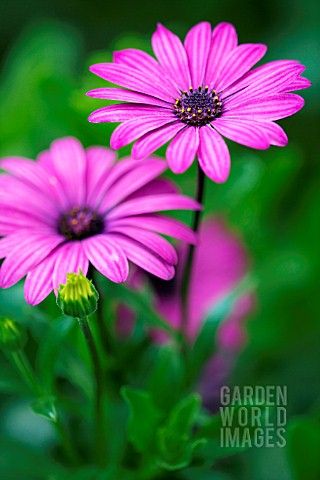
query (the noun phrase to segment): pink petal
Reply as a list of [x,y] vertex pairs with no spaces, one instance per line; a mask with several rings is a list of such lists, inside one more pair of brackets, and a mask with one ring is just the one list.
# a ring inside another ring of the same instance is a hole
[[270,74],[280,71],[284,68],[288,68],[300,65],[299,62],[290,60],[279,60],[264,64],[250,71],[245,74],[238,80],[232,84],[228,87],[224,89],[220,97],[223,99],[236,92],[242,90],[252,83],[263,79]]
[[50,151],[54,163],[54,167],[58,177],[66,191],[70,202],[70,207],[77,206],[84,202],[86,193],[85,189],[86,169],[86,157],[84,149],[80,142],[76,138],[68,137],[67,138],[59,139],[55,141],[51,144]]
[[169,102],[158,99],[149,95],[144,94],[121,89],[117,88],[100,88],[89,91],[86,95],[95,98],[108,99],[142,104],[149,105],[153,105],[163,107],[168,107],[172,108],[173,101]]
[[228,55],[237,45],[237,34],[235,29],[232,24],[223,22],[217,25],[213,31],[212,35],[211,46],[208,57],[207,66],[205,76],[205,81],[209,86],[213,87],[214,84],[224,62]]
[[56,249],[51,253],[40,263],[30,271],[27,275],[24,286],[25,298],[27,302],[31,305],[36,305],[40,303],[50,294],[53,289],[52,280],[54,268],[57,256],[60,248],[63,249],[64,245]]
[[285,85],[287,86],[280,91],[284,92],[287,92],[304,89],[308,88],[313,85],[312,84],[311,81],[304,77],[298,77],[287,85]]
[[109,173],[105,175],[100,177],[99,182],[97,182],[96,186],[94,191],[90,197],[91,203],[97,207],[101,202],[106,194],[114,183],[115,185],[119,179],[128,172],[132,170],[137,167],[137,162],[131,158],[123,158],[120,162],[116,163]]
[[13,208],[21,212],[30,213],[30,215],[40,220],[46,225],[54,225],[60,209],[50,200],[50,190],[48,187],[48,191],[40,191],[30,186],[23,181],[10,175],[1,174],[0,179],[0,209]]
[[156,32],[152,35],[152,44],[153,50],[161,65],[180,90],[188,89],[191,84],[187,55],[183,45],[178,36],[177,36],[160,24],[158,24]]
[[146,116],[138,122],[136,118],[126,121],[117,127],[114,131],[111,137],[110,142],[111,147],[116,150],[136,140],[147,133],[165,125],[176,120],[175,116],[172,112],[168,112],[168,115],[158,117],[154,115]]
[[216,82],[213,88],[219,92],[229,86],[247,72],[265,55],[267,48],[264,44],[242,44],[231,51],[226,60],[217,77]]
[[143,246],[143,245],[136,241],[123,235],[114,233],[109,236],[123,249],[129,260],[141,268],[156,276],[165,280],[169,280],[173,278],[174,274],[174,267],[163,260],[149,251],[149,249]]
[[27,237],[22,234],[20,243],[13,249],[3,262],[0,272],[0,286],[3,288],[9,288],[20,280],[34,267],[39,263],[58,245],[63,241],[63,238],[57,235],[51,235],[31,234]]
[[132,149],[132,154],[133,158],[139,160],[144,158],[150,155],[170,140],[183,128],[183,124],[179,121],[166,125],[165,126],[153,131],[146,134],[137,141],[134,145]]
[[255,82],[250,85],[244,90],[236,93],[232,96],[228,98],[223,102],[224,110],[225,110],[227,106],[234,106],[238,104],[242,104],[258,97],[262,98],[268,96],[278,93],[288,84],[298,76],[303,71],[304,67],[300,65],[296,65],[289,67],[285,67],[281,70],[278,70]]
[[39,219],[34,217],[28,210],[24,211],[19,210],[11,206],[10,201],[7,206],[2,209],[0,219],[0,235],[5,235],[13,233],[17,231],[17,229],[30,229],[38,231],[39,230],[44,230],[51,233],[55,230]]
[[287,135],[286,134],[282,128],[277,124],[269,121],[263,121],[259,122],[255,120],[254,124],[264,131],[265,135],[266,134],[271,145],[282,146],[282,147],[287,145],[288,141]]
[[195,244],[197,243],[197,236],[193,230],[178,220],[172,218],[154,214],[155,215],[144,215],[127,217],[116,220],[111,220],[108,226],[110,232],[122,226],[137,226],[141,228],[157,232],[180,240],[188,243]]
[[118,233],[123,234],[139,242],[143,245],[147,247],[152,251],[159,256],[168,263],[173,265],[177,264],[178,260],[177,254],[174,248],[169,242],[159,235],[153,232],[148,230],[144,230],[138,222],[136,226],[119,226],[118,228],[114,227],[113,231]]
[[169,179],[161,177],[163,178],[158,178],[150,182],[136,191],[127,198],[127,200],[144,196],[154,195],[157,194],[174,193],[176,194],[180,192],[176,184],[172,183]]
[[121,247],[108,235],[103,234],[101,235],[97,235],[86,239],[82,242],[85,253],[89,260],[95,268],[112,281],[116,283],[124,282],[127,279],[129,270],[127,259]]
[[147,74],[141,75],[141,72],[138,71],[125,65],[110,63],[103,63],[101,64],[97,64],[90,67],[90,71],[95,74],[112,83],[129,89],[135,91],[150,95],[165,101],[172,102],[173,98],[172,94],[160,83],[156,81],[152,74],[148,75]]
[[176,95],[176,89],[173,84],[171,79],[168,77],[163,69],[155,59],[144,51],[136,49],[126,49],[113,53],[114,63],[119,63],[140,71],[148,76],[152,75],[156,80],[156,81],[162,85],[165,85],[166,89],[174,96]]
[[94,207],[96,199],[97,191],[102,181],[109,175],[116,160],[116,154],[111,150],[107,148],[98,146],[93,146],[86,149],[87,164],[86,181],[87,190],[86,197],[86,203]]
[[138,164],[134,169],[130,171],[115,183],[107,192],[100,206],[100,211],[103,211],[111,209],[125,198],[145,185],[163,173],[167,168],[166,162],[154,159],[150,159],[143,162],[143,165]]
[[228,148],[222,137],[210,126],[208,125],[200,128],[200,143],[198,153],[198,157],[199,163],[202,169],[209,178],[217,183],[222,183],[226,181],[229,175],[230,169],[230,156]]
[[235,106],[234,108],[230,107],[223,112],[225,118],[237,117],[246,118],[244,117],[255,118],[259,120],[277,120],[292,115],[301,109],[304,105],[304,101],[302,97],[294,94],[280,94],[260,99],[256,99],[251,101],[244,105]]
[[192,164],[198,149],[199,141],[199,130],[195,127],[190,126],[180,131],[173,139],[169,145],[166,152],[166,156],[168,163],[170,169],[175,173],[184,173]]
[[[151,116],[155,117],[168,118],[169,122],[172,118],[172,113],[169,109],[160,107],[138,104],[119,104],[117,105],[110,105],[99,109],[90,114],[88,118],[90,122],[94,123],[109,122],[124,122],[134,118],[136,122],[138,117]],[[139,120],[143,122],[143,119]]]
[[238,143],[249,147],[264,150],[262,149],[266,149],[271,145],[266,134],[263,129],[259,127],[256,123],[249,120],[237,119],[217,118],[219,119],[214,120],[212,124],[215,129],[222,135],[227,138]]
[[184,44],[188,59],[191,76],[192,85],[196,88],[202,86],[206,68],[208,56],[211,44],[211,25],[207,22],[203,22],[196,25],[190,30],[186,36]]
[[66,284],[66,273],[78,273],[80,268],[84,275],[87,274],[89,263],[83,249],[82,242],[78,241],[71,241],[66,243],[58,250],[52,279],[54,291],[56,295],[56,289],[58,289],[60,284]]
[[193,199],[182,195],[172,194],[159,194],[157,195],[151,195],[147,197],[145,196],[126,201],[115,207],[108,215],[107,219],[114,219],[122,217],[146,213],[150,213],[158,211],[175,210],[201,210],[202,207]]

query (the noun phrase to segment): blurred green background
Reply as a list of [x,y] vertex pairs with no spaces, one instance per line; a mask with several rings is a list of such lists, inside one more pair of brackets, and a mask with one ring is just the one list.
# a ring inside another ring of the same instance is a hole
[[[226,461],[222,469],[227,478],[250,480],[317,480],[316,470],[307,472],[296,457],[309,459],[318,447],[314,439],[319,438],[320,402],[320,296],[319,292],[320,268],[320,161],[319,131],[320,123],[319,71],[320,57],[320,3],[316,0],[295,0],[259,2],[252,0],[232,0],[199,2],[170,0],[152,1],[53,0],[49,2],[33,0],[2,1],[0,14],[1,50],[0,103],[1,133],[0,155],[21,155],[33,158],[56,137],[75,134],[85,145],[98,144],[108,145],[114,125],[87,123],[87,116],[92,110],[104,105],[103,101],[86,98],[84,92],[104,84],[88,72],[88,66],[98,61],[109,61],[113,49],[136,47],[150,51],[150,38],[157,22],[161,22],[182,36],[198,21],[207,20],[214,25],[221,21],[229,21],[235,25],[241,42],[260,42],[268,44],[268,52],[264,60],[296,59],[307,66],[305,74],[314,83],[312,88],[301,93],[307,104],[297,115],[279,122],[289,135],[289,145],[284,149],[274,147],[261,153],[231,143],[232,169],[230,178],[225,185],[208,184],[206,195],[206,214],[212,212],[225,216],[229,224],[243,239],[250,253],[253,269],[259,279],[256,310],[247,325],[249,344],[240,356],[232,374],[232,381],[238,385],[287,385],[289,400],[288,410],[290,435],[295,439],[285,448],[253,449]],[[0,477],[7,469],[4,453],[10,448],[14,455],[22,455],[15,442],[17,438],[17,425],[12,424],[5,395],[2,416],[10,419],[1,422],[0,453]],[[0,292],[1,312],[18,311],[21,317],[41,317],[41,307],[31,310],[26,307],[20,287]],[[194,194],[195,168],[176,178],[185,194]],[[28,436],[21,441],[27,442],[32,460],[41,440],[32,444]],[[129,153],[130,149],[122,149],[120,156]],[[12,474],[9,480],[21,478]],[[32,432],[38,429],[35,423]]]

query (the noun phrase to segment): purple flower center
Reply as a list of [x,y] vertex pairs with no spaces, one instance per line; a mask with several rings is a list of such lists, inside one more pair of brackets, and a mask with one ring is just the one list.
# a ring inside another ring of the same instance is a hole
[[73,209],[61,215],[58,222],[58,229],[59,233],[69,240],[80,240],[102,233],[104,230],[104,219],[98,212],[88,207],[74,207]]
[[200,127],[209,123],[221,113],[221,103],[215,90],[210,91],[208,86],[203,87],[199,85],[198,89],[189,88],[189,91],[184,91],[176,101],[173,107],[176,115],[180,120],[188,125],[196,126]]

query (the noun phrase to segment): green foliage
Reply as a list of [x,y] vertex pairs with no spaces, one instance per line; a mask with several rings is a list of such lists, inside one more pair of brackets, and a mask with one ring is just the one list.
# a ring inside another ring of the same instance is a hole
[[288,427],[287,436],[289,461],[291,465],[294,480],[304,480],[306,477],[309,480],[317,480],[320,476],[320,458],[319,454],[320,448],[320,425],[319,421],[309,418],[298,418],[291,421]]

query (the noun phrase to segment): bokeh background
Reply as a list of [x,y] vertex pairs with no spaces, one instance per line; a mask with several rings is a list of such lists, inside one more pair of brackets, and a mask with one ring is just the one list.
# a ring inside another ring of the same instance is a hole
[[[274,147],[262,153],[231,143],[232,169],[230,178],[225,185],[208,184],[206,195],[206,211],[224,217],[229,225],[247,246],[253,270],[258,280],[255,311],[246,325],[248,341],[233,370],[231,382],[238,385],[287,385],[289,400],[288,408],[289,428],[297,432],[294,441],[284,449],[271,448],[252,449],[225,462],[225,471],[238,480],[271,480],[316,479],[314,472],[305,470],[307,465],[313,464],[319,438],[320,400],[320,241],[320,146],[319,142],[320,116],[319,75],[320,53],[320,3],[316,0],[292,0],[260,2],[252,0],[196,1],[163,0],[159,1],[54,0],[50,1],[26,0],[1,1],[0,28],[1,71],[0,78],[1,155],[21,155],[33,158],[55,138],[75,134],[85,145],[100,144],[108,145],[113,125],[95,125],[87,123],[87,116],[92,110],[101,107],[104,102],[84,96],[86,91],[104,84],[88,72],[88,66],[99,61],[110,61],[113,49],[137,47],[151,52],[150,38],[157,22],[161,22],[182,36],[198,21],[207,20],[213,24],[228,20],[236,26],[240,42],[260,42],[268,44],[268,52],[264,60],[296,59],[307,66],[305,74],[314,83],[312,88],[302,92],[306,102],[305,108],[295,116],[279,122],[289,135],[289,145],[284,149]],[[29,452],[24,462],[35,461],[38,445],[36,420],[27,420],[23,409],[13,416],[8,397],[3,395],[0,440],[0,478],[24,479],[9,469],[4,453],[21,454],[18,442],[28,444]],[[40,317],[42,308],[29,310],[23,299],[22,286],[0,293],[1,312],[16,311],[22,317]],[[194,192],[195,168],[177,178],[183,192],[189,194]],[[33,424],[26,431],[20,426],[29,421]],[[130,149],[122,149],[120,156],[128,154]],[[2,391],[6,389],[4,381],[0,385]]]

